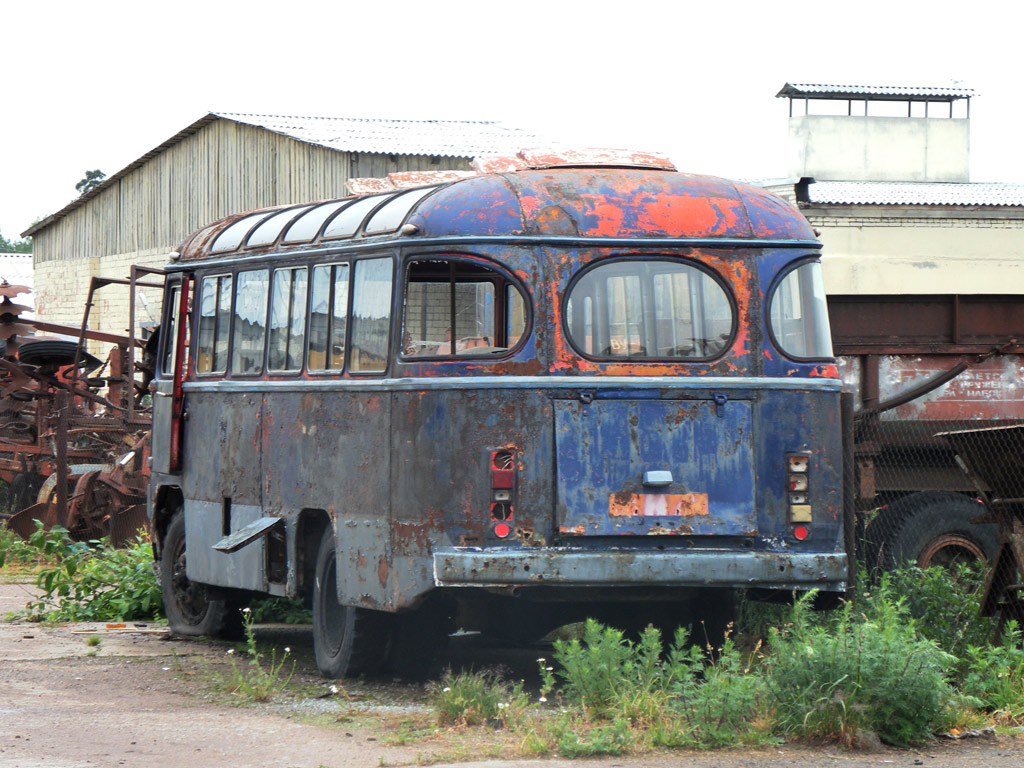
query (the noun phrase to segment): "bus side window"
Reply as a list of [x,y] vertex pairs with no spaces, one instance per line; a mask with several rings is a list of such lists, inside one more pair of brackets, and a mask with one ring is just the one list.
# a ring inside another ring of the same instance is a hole
[[174,376],[177,347],[177,331],[178,325],[177,321],[181,290],[180,285],[175,285],[165,296],[164,315],[166,319],[163,325],[160,342],[163,346],[163,356],[160,367],[160,378],[170,378]]
[[229,333],[232,284],[231,274],[203,278],[201,294],[196,370],[200,373],[222,373],[226,372]]
[[486,355],[503,352],[518,343],[526,328],[526,302],[518,289],[498,272],[478,264],[454,260],[415,261],[409,265],[405,295],[402,343],[402,354],[407,357],[465,356]]
[[292,269],[279,269],[274,272],[272,287],[268,360],[268,368],[272,371],[296,371],[301,369],[305,331],[307,269],[303,267]]
[[355,263],[352,311],[352,334],[350,356],[350,370],[360,372],[383,372],[387,364],[392,284],[393,260],[389,257],[362,260]]
[[238,272],[233,321],[231,364],[231,373],[244,375],[259,373],[263,367],[264,350],[266,342],[266,327],[268,295],[268,274],[266,270]]
[[307,367],[313,371],[338,371],[343,370],[346,344],[349,286],[349,264],[344,264],[314,266],[312,277]]

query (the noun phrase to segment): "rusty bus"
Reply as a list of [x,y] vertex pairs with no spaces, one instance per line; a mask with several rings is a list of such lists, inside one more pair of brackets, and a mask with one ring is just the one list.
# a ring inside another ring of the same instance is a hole
[[762,190],[714,178],[681,174],[660,156],[606,153],[591,159],[525,151],[515,158],[480,160],[477,174],[439,184],[395,176],[386,192],[234,215],[191,236],[169,265],[154,400],[150,516],[170,627],[181,635],[224,632],[239,598],[255,593],[298,597],[312,602],[317,663],[326,677],[353,675],[427,654],[455,626],[528,639],[588,615],[626,622],[725,622],[737,587],[842,593],[853,567],[844,504],[840,390],[819,273],[819,243],[798,211]]

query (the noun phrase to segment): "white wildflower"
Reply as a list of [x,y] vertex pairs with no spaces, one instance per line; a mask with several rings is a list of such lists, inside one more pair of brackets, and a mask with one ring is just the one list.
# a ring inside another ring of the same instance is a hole
[[331,685],[329,691],[333,694],[338,694],[340,689],[339,689],[337,685]]
[[235,651],[233,650],[235,649],[227,649],[226,653],[229,655],[233,655]]
[[539,697],[539,702],[544,703],[548,702],[547,701],[546,697],[542,695],[542,696]]
[[443,688],[443,693],[450,692],[451,688],[450,687],[447,687]]
[[290,653],[291,648],[287,646],[284,649],[285,654]]
[[249,607],[244,607],[241,612],[244,614],[247,614],[251,612]]

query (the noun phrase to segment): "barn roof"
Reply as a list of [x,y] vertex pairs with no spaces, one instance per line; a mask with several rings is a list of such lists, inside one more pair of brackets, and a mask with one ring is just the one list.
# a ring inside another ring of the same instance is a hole
[[471,158],[478,155],[513,153],[524,146],[548,143],[529,133],[488,121],[407,120],[282,116],[216,112],[210,112],[106,179],[91,191],[33,225],[21,235],[31,236],[82,205],[125,176],[215,121],[223,119],[258,127],[301,141],[337,151],[405,155],[421,155]]
[[406,155],[421,155],[468,158],[484,155],[512,153],[524,147],[547,143],[535,135],[494,122],[482,121],[371,119],[355,118],[287,116],[234,113],[212,113],[222,118],[266,129],[302,141],[341,151]]

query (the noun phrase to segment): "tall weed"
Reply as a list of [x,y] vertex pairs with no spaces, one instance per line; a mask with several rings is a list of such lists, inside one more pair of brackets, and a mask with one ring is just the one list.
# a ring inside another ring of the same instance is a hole
[[107,542],[73,542],[65,529],[56,526],[47,531],[39,525],[27,544],[41,564],[36,572],[36,583],[43,595],[19,614],[33,620],[64,621],[121,621],[159,618],[162,613],[161,591],[152,567],[153,561],[152,548],[150,542],[137,539],[120,548],[114,548]]
[[855,614],[852,605],[845,606],[826,621],[815,621],[810,612],[811,594],[795,601],[791,625],[771,632],[771,652],[766,661],[768,683],[776,704],[777,727],[784,733],[814,740],[852,743],[858,731],[869,729],[889,744],[901,746],[924,742],[943,719],[944,709],[955,699],[955,693],[945,676],[956,660],[933,642],[919,636],[903,602],[877,599],[873,604],[871,615]]
[[999,645],[968,646],[966,652],[966,671],[961,689],[965,695],[975,698],[983,707],[994,712],[995,718],[1015,725],[1024,725],[1024,635],[1016,621],[1007,621]]

